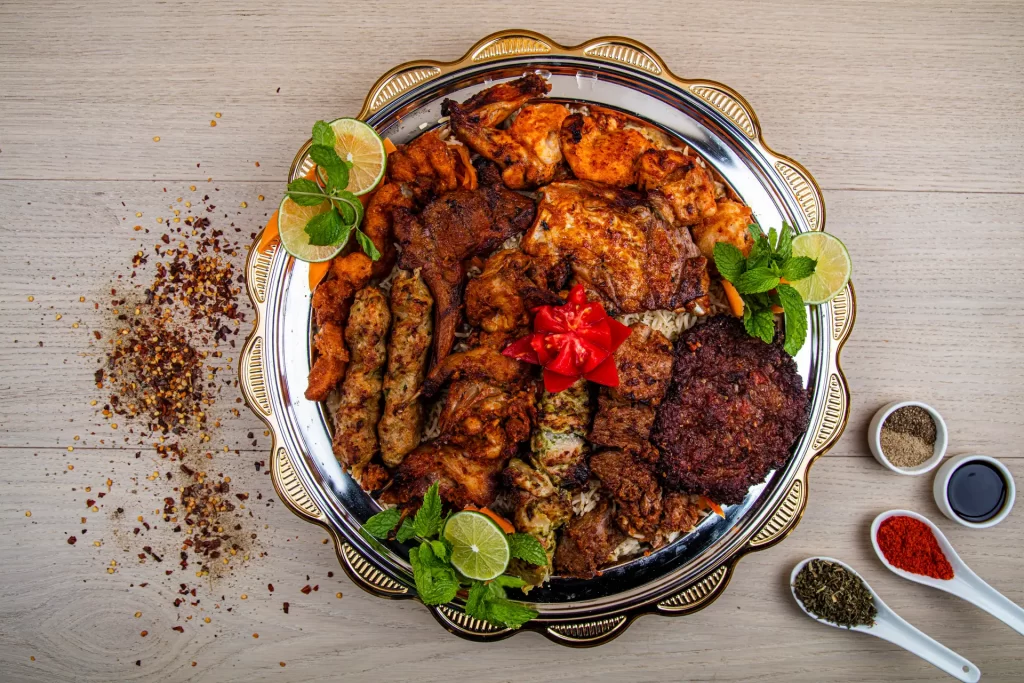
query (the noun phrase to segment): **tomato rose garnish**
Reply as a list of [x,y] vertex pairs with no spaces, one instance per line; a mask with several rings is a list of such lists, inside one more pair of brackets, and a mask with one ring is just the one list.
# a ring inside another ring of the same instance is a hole
[[557,306],[541,306],[534,309],[533,333],[517,340],[505,348],[502,353],[508,357],[542,366],[545,389],[551,394],[566,390],[581,377],[606,386],[618,386],[619,380],[613,353],[631,333],[630,328],[609,317],[600,302],[587,301],[582,285],[575,285],[570,292],[567,303]]

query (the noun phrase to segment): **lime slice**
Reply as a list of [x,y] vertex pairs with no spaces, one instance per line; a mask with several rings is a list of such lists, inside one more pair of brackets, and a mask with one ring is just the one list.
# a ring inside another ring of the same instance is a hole
[[846,287],[852,272],[852,261],[844,244],[835,236],[822,232],[801,233],[792,240],[792,256],[806,256],[817,260],[815,271],[812,275],[791,284],[808,304],[820,304],[828,302]]
[[314,246],[309,243],[309,236],[305,231],[306,224],[312,217],[330,210],[331,206],[330,202],[325,201],[318,205],[306,207],[298,205],[286,196],[279,205],[278,220],[278,225],[281,242],[286,251],[297,259],[309,262],[321,262],[330,260],[344,248],[345,244],[329,246]]
[[[387,155],[384,146],[383,141],[373,128],[361,120],[350,118],[340,118],[329,123],[335,134],[335,149],[340,158],[354,164],[350,170],[347,190],[358,196],[371,191],[379,184],[385,172]],[[326,185],[326,170],[317,166],[317,173],[322,183]]]
[[443,532],[444,538],[452,544],[451,564],[469,579],[485,581],[501,575],[507,567],[510,559],[510,547],[505,534],[498,525],[485,515],[476,512],[465,511],[454,514],[448,521]]

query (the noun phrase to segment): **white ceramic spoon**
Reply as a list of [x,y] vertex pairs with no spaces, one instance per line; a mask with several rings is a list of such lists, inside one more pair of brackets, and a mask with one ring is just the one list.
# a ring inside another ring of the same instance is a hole
[[[1004,622],[1019,633],[1024,635],[1024,609],[1012,602],[980,578],[964,563],[943,534],[930,520],[914,512],[905,510],[890,510],[877,516],[871,527],[871,541],[877,555],[884,565],[903,578],[948,592],[974,604]],[[878,528],[883,521],[894,516],[907,516],[918,520],[928,525],[953,569],[954,578],[949,580],[938,579],[905,571],[894,566],[888,561],[878,544],[877,537]]]
[[875,636],[899,646],[923,659],[948,674],[966,683],[976,683],[981,678],[981,672],[973,663],[928,636],[901,618],[884,603],[865,581],[864,584],[872,594],[877,614],[873,626],[858,626],[847,628],[821,618],[808,611],[796,594],[794,584],[797,575],[807,563],[813,560],[823,560],[837,564],[845,568],[863,581],[859,574],[843,562],[827,557],[812,557],[802,561],[795,566],[791,574],[790,585],[793,596],[800,608],[809,616],[819,622],[837,628],[864,633]]

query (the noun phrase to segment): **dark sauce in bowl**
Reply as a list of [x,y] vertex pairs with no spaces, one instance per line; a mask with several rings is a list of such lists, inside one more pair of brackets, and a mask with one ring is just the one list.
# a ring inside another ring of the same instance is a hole
[[948,500],[953,512],[966,521],[973,523],[982,523],[995,517],[1002,509],[1006,501],[1007,485],[1001,472],[991,464],[983,461],[968,461],[957,468],[950,477],[947,487]]

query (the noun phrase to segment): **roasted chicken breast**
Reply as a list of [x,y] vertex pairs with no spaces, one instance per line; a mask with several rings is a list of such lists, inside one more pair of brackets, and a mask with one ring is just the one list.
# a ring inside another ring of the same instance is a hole
[[[702,167],[695,158],[672,149],[658,150],[651,149],[641,155],[639,162],[638,188],[647,193],[648,201],[667,222],[678,227],[691,226],[714,214],[716,210],[714,182],[709,172]],[[705,258],[712,259],[713,255],[705,254]]]
[[560,133],[561,149],[576,179],[598,182],[622,189],[636,184],[639,170],[639,161],[642,154],[652,147],[652,142],[639,131],[626,126],[628,120],[623,115],[609,111],[597,109],[588,114],[576,113],[565,118]]
[[714,263],[714,245],[719,242],[729,243],[737,247],[747,257],[753,245],[753,240],[747,227],[755,222],[750,208],[733,200],[725,198],[718,201],[714,212],[706,214],[704,218],[692,227],[694,239],[703,256]]

